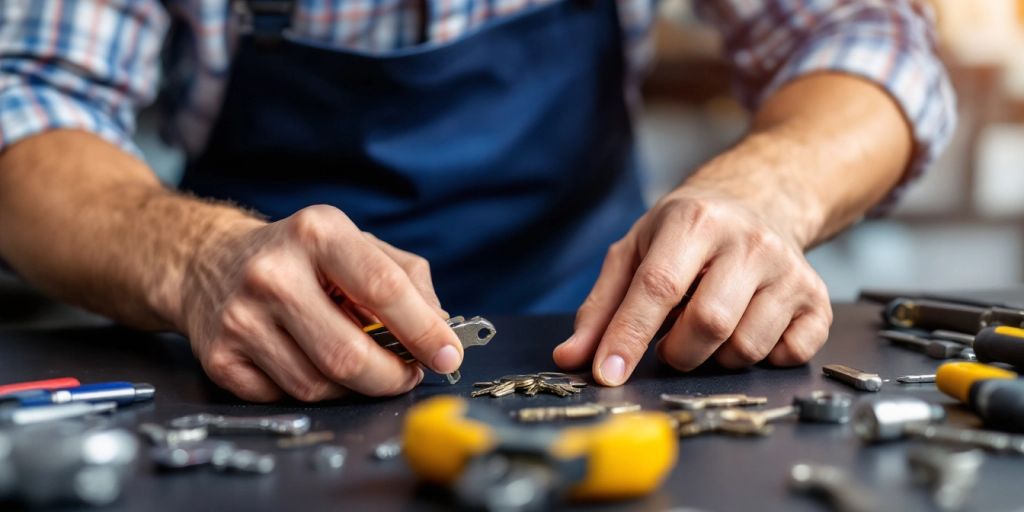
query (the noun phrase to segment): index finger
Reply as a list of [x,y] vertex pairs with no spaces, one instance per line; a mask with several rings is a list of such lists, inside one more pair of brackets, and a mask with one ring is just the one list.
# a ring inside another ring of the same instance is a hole
[[694,243],[684,243],[683,234],[662,230],[652,241],[648,252],[636,271],[621,304],[610,322],[597,350],[593,368],[595,379],[605,385],[615,386],[624,383],[646,351],[648,345],[672,310],[678,305],[705,264],[710,244],[705,237],[695,237]]
[[339,221],[348,228],[321,239],[314,252],[318,268],[355,303],[371,311],[392,332],[414,357],[436,372],[449,374],[459,368],[462,360],[462,347],[456,335],[437,311],[423,296],[400,266],[365,237],[346,216],[340,215]]

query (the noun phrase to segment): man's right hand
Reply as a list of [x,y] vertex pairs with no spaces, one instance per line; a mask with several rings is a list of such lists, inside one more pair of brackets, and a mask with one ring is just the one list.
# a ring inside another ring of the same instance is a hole
[[447,324],[431,281],[429,266],[423,258],[395,248],[358,229],[344,213],[330,206],[310,206],[283,220],[269,224],[249,218],[235,220],[198,248],[185,275],[179,328],[188,334],[194,352],[212,381],[243,399],[262,402],[277,400],[285,394],[306,402],[336,398],[350,390],[369,395],[396,395],[410,390],[422,380],[423,372],[418,364],[406,364],[391,352],[377,345],[362,329],[362,322],[379,321],[388,327],[417,359],[436,372],[449,373],[461,366],[462,346]]

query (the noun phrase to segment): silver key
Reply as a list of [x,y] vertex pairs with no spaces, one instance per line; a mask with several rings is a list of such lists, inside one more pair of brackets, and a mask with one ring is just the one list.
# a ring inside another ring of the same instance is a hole
[[523,408],[513,412],[512,415],[522,422],[537,422],[550,421],[558,419],[588,418],[603,415],[619,414],[641,410],[641,405],[629,402],[608,404],[600,403],[592,403],[564,406]]
[[876,512],[883,509],[875,500],[872,493],[855,481],[843,470],[834,466],[801,463],[793,466],[790,471],[788,482],[790,489],[797,492],[821,496],[830,502],[837,512]]
[[204,426],[213,431],[236,432],[261,432],[295,436],[304,434],[310,430],[311,422],[308,416],[291,414],[247,417],[218,415],[209,413],[202,413],[176,418],[170,422],[171,427],[178,428],[188,428]]
[[974,449],[963,451],[953,451],[939,447],[917,446],[908,451],[908,464],[915,481],[919,484],[930,486],[933,501],[938,508],[945,511],[955,511],[964,508],[968,498],[978,479],[979,469],[985,459],[982,450]]
[[166,428],[160,425],[152,423],[144,423],[139,425],[138,431],[146,437],[153,445],[158,446],[172,447],[200,442],[206,440],[208,436],[208,428],[204,425],[195,426],[184,428]]
[[710,408],[761,405],[767,402],[767,397],[759,396],[749,396],[745,394],[722,394],[700,395],[662,394],[660,397],[663,404],[674,407],[690,410],[696,410]]
[[966,429],[948,426],[925,424],[909,424],[904,427],[905,435],[931,442],[980,448],[991,452],[1024,455],[1024,435],[1016,435],[993,431],[974,429]]
[[837,364],[830,364],[823,366],[822,371],[825,376],[842,382],[856,389],[865,391],[876,392],[880,390],[882,386],[882,378],[877,374],[865,372],[845,365]]

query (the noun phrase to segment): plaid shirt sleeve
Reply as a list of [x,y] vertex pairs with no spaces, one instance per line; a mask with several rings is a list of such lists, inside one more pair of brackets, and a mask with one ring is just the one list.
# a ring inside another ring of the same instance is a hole
[[159,70],[159,54],[167,24],[166,14],[157,0],[1,0],[0,5],[0,151],[19,140],[48,130],[70,128],[86,130],[136,155],[140,154],[131,139],[137,109],[152,100],[155,95]]
[[706,0],[699,5],[700,13],[720,29],[724,37],[725,50],[735,69],[739,93],[748,106],[753,107],[783,85],[801,76],[820,71],[837,71],[865,78],[884,88],[897,103],[912,127],[915,147],[911,163],[895,192],[883,206],[891,204],[905,184],[920,174],[927,165],[935,160],[950,138],[956,123],[955,98],[944,68],[935,53],[933,12],[919,0]]

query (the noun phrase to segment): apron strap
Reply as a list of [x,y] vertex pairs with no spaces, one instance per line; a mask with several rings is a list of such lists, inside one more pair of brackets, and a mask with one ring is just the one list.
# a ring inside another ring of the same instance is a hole
[[281,40],[285,32],[291,28],[292,16],[294,8],[294,0],[233,0],[232,5],[240,32],[247,35],[251,35],[256,40],[263,42],[275,42]]

